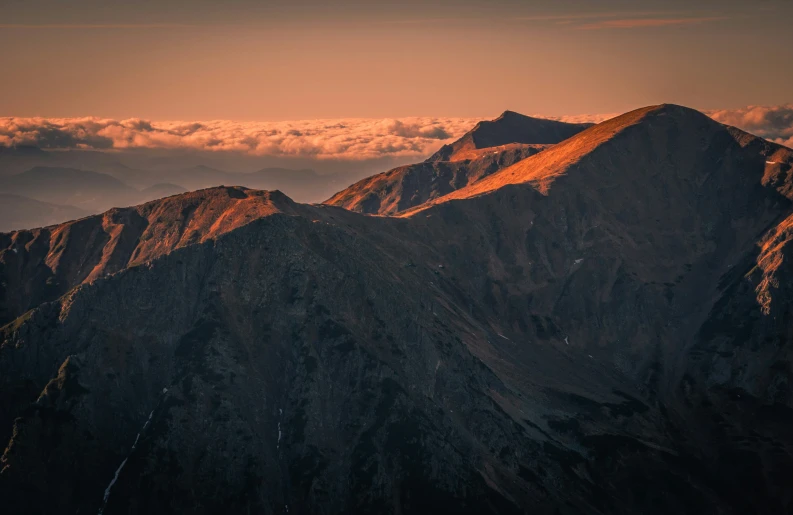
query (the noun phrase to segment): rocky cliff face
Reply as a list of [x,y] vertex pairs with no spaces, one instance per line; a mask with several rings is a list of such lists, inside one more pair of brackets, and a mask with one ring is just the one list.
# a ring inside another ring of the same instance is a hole
[[[790,283],[786,262],[790,238],[792,151],[719,124],[694,111],[676,106],[658,106],[623,115],[398,217],[368,217],[336,207],[296,205],[280,194],[228,188],[197,192],[82,221],[91,230],[81,234],[72,224],[2,236],[6,290],[0,359],[0,437],[9,443],[0,462],[0,490],[12,512],[195,513],[787,513],[793,505],[788,486],[793,478],[793,440],[787,430],[791,418]],[[57,235],[68,232],[70,245],[59,251]]]
[[415,207],[472,184],[484,177],[494,173],[566,139],[586,129],[591,124],[573,124],[524,116],[507,110],[496,120],[479,122],[474,128],[454,143],[446,145],[423,163],[404,166],[364,179],[337,193],[324,203],[368,214],[390,215]]

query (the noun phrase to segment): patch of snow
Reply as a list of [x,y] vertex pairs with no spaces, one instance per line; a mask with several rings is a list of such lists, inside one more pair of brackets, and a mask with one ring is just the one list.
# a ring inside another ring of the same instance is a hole
[[[150,414],[141,431],[142,432],[146,429],[152,419],[154,411],[153,409],[152,412]],[[135,447],[134,444],[132,449],[133,451]],[[138,435],[139,438],[140,434],[140,432]],[[136,438],[136,442],[137,444],[137,440]]]
[[163,388],[162,393],[165,394],[169,391],[168,390],[167,388]]
[[[279,449],[280,447],[280,442],[282,438],[281,421],[279,420],[277,424],[277,447],[275,448]],[[283,411],[280,407],[279,410],[279,418],[283,415]]]
[[496,333],[498,336],[509,341],[511,341],[510,339],[503,335],[499,333]]
[[583,258],[579,258],[574,261],[574,265],[577,265],[583,261]]
[[98,515],[102,515],[105,506],[109,497],[112,488],[116,482],[118,478],[121,471],[129,458],[125,458],[121,463],[117,470],[116,470],[113,478],[110,483],[105,490],[104,495],[102,508],[98,511]]
[[102,515],[107,503],[112,488],[117,481],[121,472],[129,458],[135,450],[139,441],[141,435],[148,426],[153,416],[154,411],[153,409],[148,418],[144,424],[141,430],[137,435],[128,455],[124,459],[116,470],[113,478],[107,487],[104,492],[103,502],[98,512],[98,515]]
[[568,337],[565,337],[564,340],[567,345],[569,345]]

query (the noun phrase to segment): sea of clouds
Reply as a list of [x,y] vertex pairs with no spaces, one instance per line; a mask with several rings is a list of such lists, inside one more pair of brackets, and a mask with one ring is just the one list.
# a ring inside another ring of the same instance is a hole
[[[150,121],[142,119],[117,120],[102,118],[36,118],[2,117],[0,121],[0,146],[32,146],[45,149],[87,149],[98,150],[143,148],[158,149],[188,149],[206,151],[228,151],[260,156],[302,157],[320,159],[361,160],[384,157],[425,156],[459,137],[474,126],[478,120],[470,118],[417,117],[394,119],[345,119],[268,122],[244,122],[224,120],[206,121]],[[709,115],[720,122],[732,125],[784,145],[793,146],[793,103],[775,106],[750,106],[742,108],[708,111]],[[572,122],[600,122],[614,114],[558,117],[554,119]]]
[[749,132],[783,145],[793,148],[793,104],[785,104],[776,106],[750,106],[743,108],[711,111],[707,113],[713,118],[724,124],[735,126]]
[[46,149],[93,149],[97,150],[145,148],[168,149],[189,149],[207,151],[229,151],[264,156],[353,159],[368,159],[386,156],[419,156],[433,152],[442,145],[457,138],[469,130],[476,120],[464,118],[441,118],[421,117],[397,119],[346,119],[269,122],[245,122],[224,120],[208,121],[151,121],[140,119],[119,120],[95,118],[0,118],[0,146],[33,146]]

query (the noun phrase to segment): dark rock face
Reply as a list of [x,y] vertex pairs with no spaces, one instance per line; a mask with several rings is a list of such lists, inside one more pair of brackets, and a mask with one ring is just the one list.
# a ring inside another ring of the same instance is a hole
[[[228,188],[191,193],[132,209],[116,230],[102,216],[89,219],[94,236],[72,240],[71,254],[57,254],[57,239],[25,232],[2,236],[5,281],[16,280],[13,291],[40,292],[57,261],[63,290],[22,301],[6,293],[0,353],[0,437],[9,443],[0,462],[0,493],[11,512],[196,513],[788,513],[793,507],[789,486],[793,473],[791,373],[789,248],[793,151],[722,126],[689,109],[663,105],[631,113],[523,160],[402,217],[369,217],[331,206],[301,206],[278,194]],[[156,242],[138,237],[112,247],[109,242],[124,231],[156,234]],[[90,279],[77,264],[91,262]]]

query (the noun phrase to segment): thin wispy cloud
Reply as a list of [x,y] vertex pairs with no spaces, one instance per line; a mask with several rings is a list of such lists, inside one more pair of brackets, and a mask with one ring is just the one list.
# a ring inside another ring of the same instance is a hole
[[[552,22],[558,25],[578,24],[583,27],[594,24],[594,21],[606,19],[610,22],[618,22],[629,19],[648,19],[652,20],[659,19],[674,21],[680,20],[683,16],[703,15],[707,13],[687,11],[622,11],[600,12],[587,12],[572,14],[556,14],[552,13],[546,14],[510,16],[506,19],[497,16],[498,22]],[[475,20],[480,20],[484,18],[464,17],[428,17],[420,18],[394,19],[379,21],[380,24],[397,25],[430,24],[465,22]],[[584,25],[580,24],[592,21]]]
[[57,23],[35,24],[0,23],[0,29],[166,29],[177,28],[192,27],[195,25],[170,23],[74,23]]
[[[726,19],[726,17],[716,17],[705,11],[699,10],[686,10],[629,11],[563,13],[550,13],[511,16],[505,19],[499,15],[496,19],[500,22],[545,22],[582,29],[619,29],[693,24]],[[183,23],[130,23],[108,22],[36,23],[0,23],[0,29],[157,29],[190,28],[212,26],[242,26],[249,25],[249,21],[234,23],[215,23],[205,24]],[[483,17],[457,16],[443,16],[420,18],[396,18],[384,20],[371,20],[367,22],[383,25],[428,25],[462,23],[474,21],[482,21]]]
[[689,25],[693,25],[723,20],[728,19],[725,17],[690,17],[686,18],[631,18],[606,20],[579,25],[577,28],[583,30],[622,29],[630,29]]
[[520,21],[570,21],[593,20],[607,18],[628,18],[658,16],[678,16],[682,14],[687,14],[682,11],[613,11],[609,12],[582,12],[574,14],[541,14],[537,15],[517,16],[510,19]]

